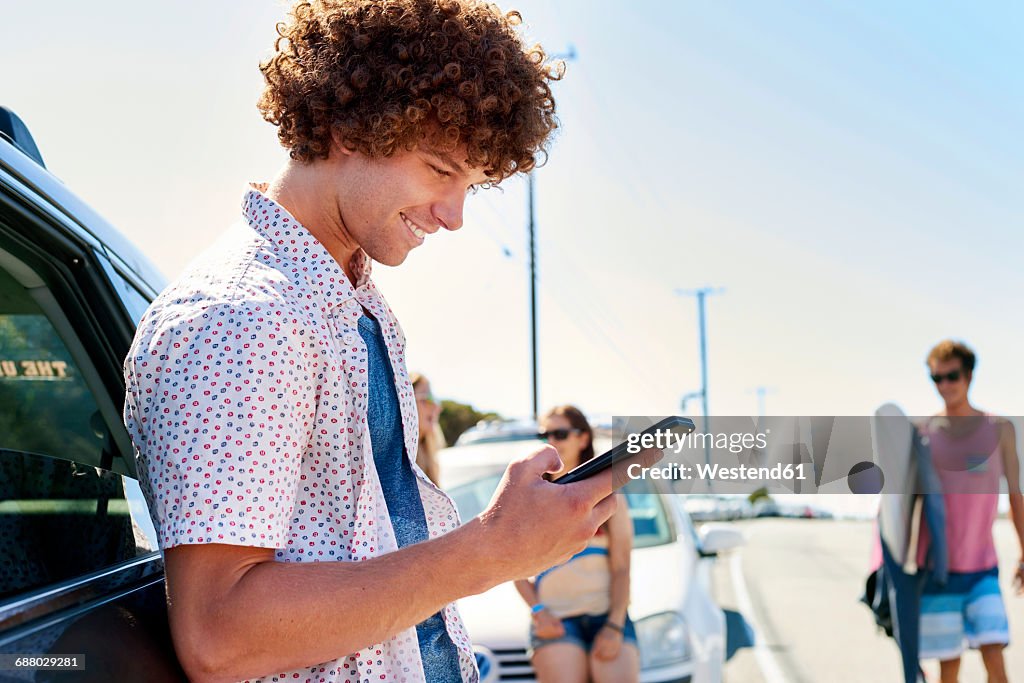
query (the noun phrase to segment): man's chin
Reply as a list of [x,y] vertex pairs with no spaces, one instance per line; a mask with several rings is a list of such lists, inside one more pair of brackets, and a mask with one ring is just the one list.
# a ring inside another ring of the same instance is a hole
[[378,256],[372,254],[368,254],[372,260],[384,266],[393,267],[401,265],[407,259],[409,252],[408,251],[398,254],[394,253],[382,254]]

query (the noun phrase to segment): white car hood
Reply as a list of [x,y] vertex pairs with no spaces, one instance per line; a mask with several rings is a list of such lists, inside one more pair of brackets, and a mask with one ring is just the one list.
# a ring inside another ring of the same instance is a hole
[[525,649],[530,622],[530,611],[511,582],[507,582],[479,595],[464,598],[458,602],[458,607],[473,643],[485,645],[492,650],[505,649]]
[[629,613],[634,621],[669,609],[682,610],[690,587],[696,579],[696,556],[690,546],[684,540],[669,544],[634,550],[631,560],[631,598]]

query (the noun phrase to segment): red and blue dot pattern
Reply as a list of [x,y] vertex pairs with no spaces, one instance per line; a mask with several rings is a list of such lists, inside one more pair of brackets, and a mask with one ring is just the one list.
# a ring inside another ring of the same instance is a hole
[[[264,195],[265,186],[252,186],[243,203],[245,221],[236,225],[155,300],[141,321],[124,367],[127,389],[124,417],[135,448],[140,478],[164,549],[184,544],[221,543],[276,549],[277,562],[360,561],[398,549],[375,468],[366,418],[368,382],[367,350],[356,328],[364,306],[380,323],[396,381],[407,455],[417,451],[417,412],[405,362],[405,338],[398,321],[370,279],[370,259],[360,250],[354,258],[355,288],[325,248],[279,205]],[[269,676],[260,680],[359,683],[366,681],[424,681],[415,629],[410,628],[385,642],[316,666]],[[457,513],[449,498],[427,479],[413,461],[431,539],[458,527]],[[469,639],[454,604],[443,609],[447,630],[459,650],[463,681],[476,681],[478,677]]]

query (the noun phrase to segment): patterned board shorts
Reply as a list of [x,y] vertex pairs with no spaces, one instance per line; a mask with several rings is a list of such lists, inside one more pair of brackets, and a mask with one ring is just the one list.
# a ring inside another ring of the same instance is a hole
[[946,586],[939,586],[929,581],[925,586],[921,604],[920,659],[957,659],[963,653],[965,643],[972,648],[993,644],[1009,645],[1009,625],[999,586],[998,568],[970,573],[950,573]]

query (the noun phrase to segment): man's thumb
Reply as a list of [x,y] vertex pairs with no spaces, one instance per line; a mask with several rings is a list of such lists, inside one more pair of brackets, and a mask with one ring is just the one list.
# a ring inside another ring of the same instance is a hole
[[551,473],[552,474],[561,470],[563,465],[556,449],[549,445],[541,448],[530,455],[525,461],[529,466],[531,471],[535,471],[539,474]]

